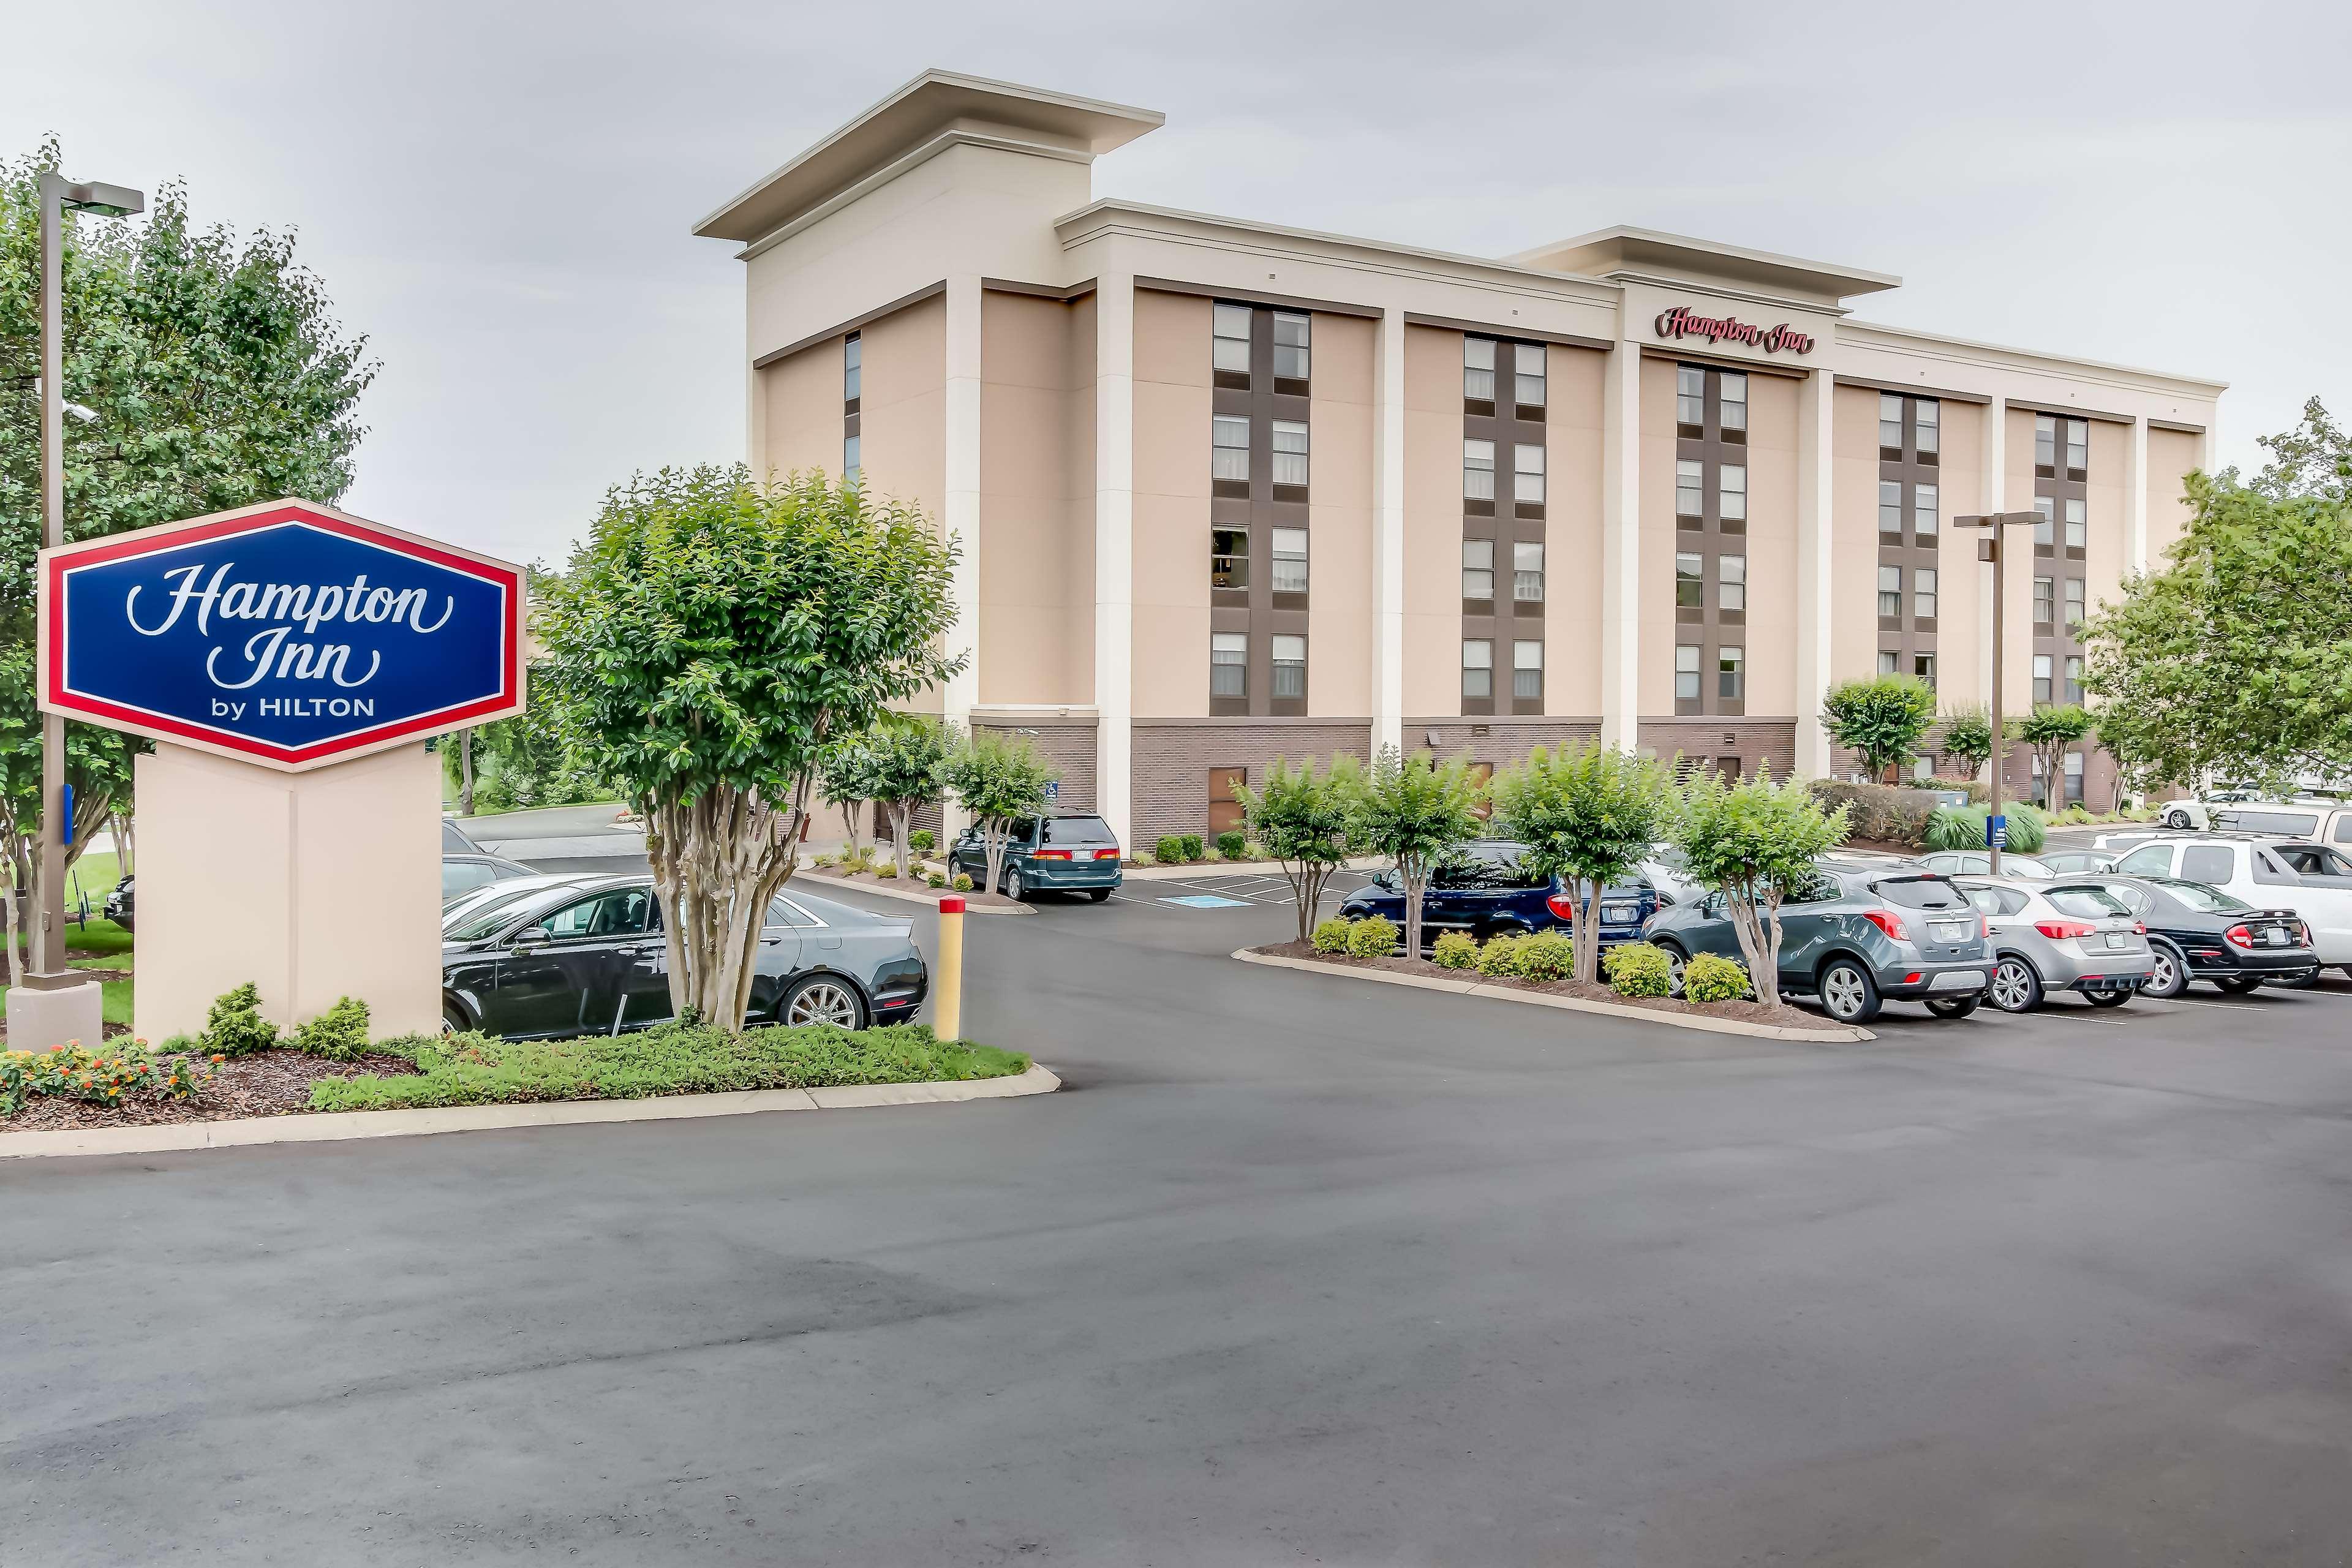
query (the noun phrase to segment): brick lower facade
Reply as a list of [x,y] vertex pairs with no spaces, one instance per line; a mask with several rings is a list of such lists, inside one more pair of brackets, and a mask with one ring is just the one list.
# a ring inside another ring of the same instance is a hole
[[1241,767],[1250,786],[1261,786],[1268,765],[1278,756],[1293,763],[1345,752],[1368,759],[1371,727],[1369,719],[1254,720],[1134,720],[1131,734],[1132,846],[1148,849],[1161,835],[1205,832],[1209,815],[1209,773],[1212,768]]
[[1473,763],[1488,764],[1497,771],[1518,763],[1537,745],[1557,748],[1581,744],[1597,739],[1601,729],[1599,718],[1483,718],[1454,716],[1404,720],[1402,734],[1407,752],[1428,749],[1444,760],[1465,755]]
[[1060,773],[1055,808],[1065,812],[1090,812],[1097,810],[1097,723],[1093,718],[1042,717],[1010,717],[1000,714],[973,715],[971,728],[1027,741],[1034,751],[1048,760]]
[[1751,775],[1766,766],[1777,779],[1794,773],[1796,721],[1792,718],[1757,718],[1742,716],[1643,717],[1638,725],[1638,745],[1652,750],[1662,762],[1679,755],[1685,760],[1737,758],[1741,776]]

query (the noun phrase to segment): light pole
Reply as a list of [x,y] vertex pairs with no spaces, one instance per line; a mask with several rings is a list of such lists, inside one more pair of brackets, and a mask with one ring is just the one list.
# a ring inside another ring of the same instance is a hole
[[[73,183],[50,171],[39,177],[41,344],[40,404],[44,543],[52,547],[65,543],[63,420],[66,405],[62,370],[62,272],[63,214],[68,210],[117,217],[144,211],[142,192],[100,183]],[[36,879],[42,906],[33,929],[32,970],[26,982],[35,989],[56,990],[84,982],[85,977],[67,967],[64,948],[64,878],[67,818],[64,718],[55,713],[43,713],[41,834]]]
[[2001,875],[2004,834],[1993,830],[1993,825],[2000,820],[2005,763],[2005,726],[2002,708],[2004,568],[2004,538],[2007,528],[2034,525],[2043,521],[2042,513],[2032,510],[1955,517],[1954,527],[1987,530],[1988,537],[1979,542],[1979,560],[1992,565],[1991,623],[1991,687],[1990,714],[1993,747],[1989,791],[1988,832],[1991,875]]

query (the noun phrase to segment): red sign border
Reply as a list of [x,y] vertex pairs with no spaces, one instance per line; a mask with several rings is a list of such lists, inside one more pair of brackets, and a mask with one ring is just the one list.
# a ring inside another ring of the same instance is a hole
[[[465,552],[312,502],[287,500],[42,551],[39,561],[38,690],[44,710],[287,771],[299,772],[380,751],[414,736],[520,713],[525,700],[520,647],[526,586],[522,570],[507,563]],[[341,738],[292,748],[240,737],[65,690],[62,679],[66,617],[60,612],[64,577],[68,570],[177,549],[192,543],[290,524],[303,524],[495,583],[507,596],[500,691],[454,709],[391,722]]]

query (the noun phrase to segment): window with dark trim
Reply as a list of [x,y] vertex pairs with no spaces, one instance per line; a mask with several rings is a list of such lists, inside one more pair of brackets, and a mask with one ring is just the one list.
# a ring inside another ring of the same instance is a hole
[[1545,521],[1549,485],[1546,414],[1549,384],[1546,347],[1502,338],[1465,334],[1463,341],[1463,643],[1467,659],[1485,657],[1484,667],[1465,663],[1462,701],[1464,714],[1542,713],[1540,684],[1531,696],[1516,675],[1507,690],[1493,673],[1500,658],[1524,641],[1535,645],[1540,657],[1545,591]]
[[1213,301],[1211,474],[1213,687],[1209,711],[1217,717],[1304,714],[1310,552],[1312,313],[1231,301]]
[[845,484],[857,484],[862,477],[862,333],[853,332],[845,336],[843,349],[843,381],[844,437],[842,449],[842,474]]
[[1693,639],[1676,646],[1675,711],[1681,715],[1744,712],[1744,627],[1748,594],[1749,497],[1750,376],[1739,371],[1686,363],[1676,365],[1675,538],[1675,617],[1680,636]]
[[1213,697],[1241,698],[1247,696],[1247,637],[1245,633],[1212,633],[1212,674],[1211,693]]
[[1933,667],[1939,596],[1940,489],[1940,405],[1937,400],[1884,391],[1877,395],[1879,629],[1888,646],[1882,673],[1916,673],[1922,664]]
[[1462,696],[1466,700],[1491,700],[1493,696],[1493,644],[1490,638],[1465,639],[1462,643]]

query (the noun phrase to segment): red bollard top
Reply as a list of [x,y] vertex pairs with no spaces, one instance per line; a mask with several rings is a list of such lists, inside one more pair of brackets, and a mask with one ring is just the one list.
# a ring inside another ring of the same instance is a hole
[[940,897],[938,911],[941,914],[962,914],[966,908],[966,900],[961,895],[950,894]]

